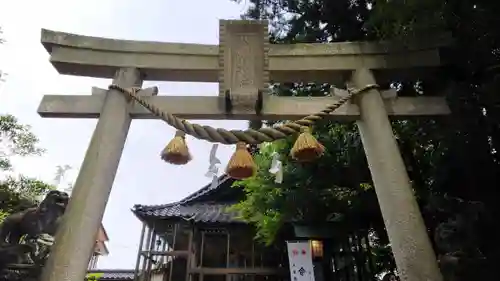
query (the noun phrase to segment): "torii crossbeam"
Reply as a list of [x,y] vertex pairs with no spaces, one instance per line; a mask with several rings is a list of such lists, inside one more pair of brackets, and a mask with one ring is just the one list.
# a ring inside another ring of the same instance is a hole
[[[266,95],[266,85],[271,82],[325,82],[357,88],[403,75],[410,75],[423,69],[427,71],[440,65],[439,51],[440,43],[400,48],[389,42],[376,43],[364,42],[321,44],[268,45],[267,22],[253,21],[221,21],[219,46],[116,40],[82,36],[51,31],[42,30],[42,43],[50,54],[50,61],[61,74],[109,78],[113,77],[113,83],[124,88],[141,86],[143,79],[161,81],[220,82],[220,94],[212,97],[156,96],[157,88],[143,89],[140,93],[148,103],[182,118],[195,119],[228,119],[293,120],[322,110],[325,105],[345,95],[345,90],[332,88],[332,96],[319,98],[301,97],[277,97]],[[94,241],[95,230],[99,227],[112,186],[131,120],[157,118],[152,114],[117,91],[94,88],[91,95],[70,96],[50,95],[44,97],[38,110],[41,117],[66,118],[99,118],[77,180],[63,223],[58,232],[52,253],[41,281],[58,281],[83,280]],[[395,118],[429,117],[449,114],[449,109],[443,97],[397,97],[394,90],[381,91],[372,89],[358,96],[355,102],[345,104],[327,118],[334,120],[356,120],[361,136],[394,255],[403,280],[421,281],[442,280],[423,220],[412,192],[408,176],[392,131],[389,116]],[[257,114],[249,106],[263,92],[262,110]],[[235,106],[228,113],[226,92]]]

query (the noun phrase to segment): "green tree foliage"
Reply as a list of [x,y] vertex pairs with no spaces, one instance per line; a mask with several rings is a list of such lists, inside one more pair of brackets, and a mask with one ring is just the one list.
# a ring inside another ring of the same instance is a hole
[[2,143],[4,147],[4,151],[0,151],[0,168],[3,170],[10,170],[12,167],[10,157],[16,155],[23,156],[36,155],[40,155],[45,151],[37,146],[38,138],[30,131],[30,127],[19,123],[15,117],[11,115],[4,115],[0,117],[0,135]]
[[[284,181],[281,185],[274,182],[274,175],[270,174],[269,170],[273,153],[288,155],[294,140],[290,139],[280,141],[264,146],[255,157],[259,170],[256,177],[235,183],[237,187],[243,187],[247,195],[246,200],[239,203],[236,207],[242,212],[242,217],[256,224],[258,231],[258,237],[268,243],[272,243],[284,223],[297,221],[315,224],[327,221],[333,222],[342,228],[361,228],[368,229],[373,221],[372,217],[379,218],[379,212],[374,191],[371,184],[362,149],[358,144],[360,140],[353,124],[342,125],[338,124],[323,124],[316,127],[315,134],[320,141],[325,144],[327,151],[322,160],[314,163],[305,164],[296,162],[287,157],[281,157],[283,164]],[[337,139],[336,143],[327,140],[330,138]]]
[[[45,151],[37,146],[38,138],[30,131],[30,127],[19,123],[15,117],[11,115],[2,115],[0,118],[0,135],[2,143],[2,151],[0,151],[0,171],[4,174],[12,169],[11,156],[25,156],[40,155]],[[0,180],[0,221],[10,213],[26,209],[37,203],[39,197],[54,187],[36,179],[21,175],[16,177],[12,176],[7,176]]]

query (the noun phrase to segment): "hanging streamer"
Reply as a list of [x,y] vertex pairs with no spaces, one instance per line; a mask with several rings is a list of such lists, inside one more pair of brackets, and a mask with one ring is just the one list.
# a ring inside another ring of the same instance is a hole
[[216,156],[216,153],[218,148],[218,144],[213,144],[213,145],[210,152],[209,161],[209,167],[207,173],[204,175],[207,177],[212,177],[212,181],[211,188],[215,188],[217,186],[218,182],[218,173],[219,169],[217,165],[222,163],[221,162]]
[[221,161],[216,157],[216,153],[218,148],[218,144],[213,144],[210,152],[209,161],[209,167],[207,173],[205,174],[207,177],[211,177],[215,174],[216,176],[218,172],[218,164],[221,164]]
[[213,189],[217,187],[218,185],[218,177],[219,176],[215,175],[212,177],[211,188],[212,189]]
[[269,170],[270,173],[275,175],[275,183],[282,183],[283,179],[283,170],[282,163],[279,159],[280,155],[278,153],[274,152],[272,156],[272,160],[270,169]]

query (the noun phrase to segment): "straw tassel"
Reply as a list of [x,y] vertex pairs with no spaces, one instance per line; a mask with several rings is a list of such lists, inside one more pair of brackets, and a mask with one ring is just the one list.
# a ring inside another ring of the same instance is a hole
[[175,135],[175,137],[171,140],[163,151],[162,150],[161,156],[162,160],[175,165],[183,165],[188,163],[192,158],[189,152],[186,142],[185,137],[185,132],[178,130]]
[[315,137],[311,133],[309,127],[304,127],[301,129],[301,133],[298,137],[291,150],[291,156],[296,160],[302,162],[310,162],[323,155],[324,151],[325,151],[325,147],[317,141]]
[[252,156],[247,149],[246,144],[242,142],[238,142],[236,146],[236,150],[230,159],[228,165],[226,169],[226,174],[235,179],[243,179],[251,177],[256,173],[256,166],[252,157]]

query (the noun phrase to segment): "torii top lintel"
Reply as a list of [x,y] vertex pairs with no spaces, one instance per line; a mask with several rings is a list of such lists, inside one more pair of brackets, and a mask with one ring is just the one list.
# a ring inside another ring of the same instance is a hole
[[[110,39],[78,35],[42,29],[41,42],[49,53],[51,62],[60,74],[106,78],[112,78],[118,67],[138,67],[146,76],[146,80],[163,81],[219,82],[219,46],[194,44],[154,42]],[[390,42],[354,42],[298,44],[269,44],[268,54],[269,80],[276,82],[340,82],[346,72],[362,67],[374,70],[376,75],[385,77],[396,74],[406,73],[405,69],[427,68],[440,66],[439,48],[448,44],[450,40],[446,35],[434,38],[427,38],[424,44],[405,44]],[[239,22],[246,26],[251,21],[227,21],[233,24]],[[265,38],[263,33],[261,39]]]

